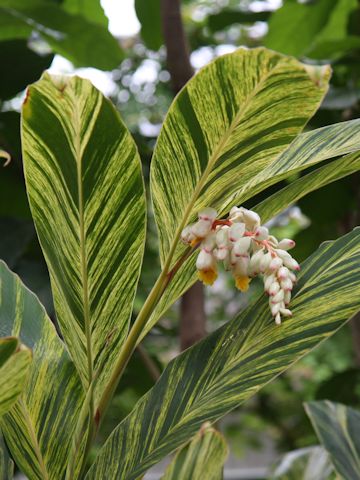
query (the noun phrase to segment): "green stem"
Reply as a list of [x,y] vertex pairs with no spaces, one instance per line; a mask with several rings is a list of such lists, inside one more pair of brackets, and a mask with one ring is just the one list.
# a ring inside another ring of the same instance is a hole
[[175,248],[170,251],[167,262],[164,267],[154,286],[137,317],[121,350],[115,367],[98,405],[95,416],[95,423],[97,428],[104,415],[126,366],[137,345],[138,341],[149,318],[162,295],[174,276],[186,259],[190,257],[196,247],[191,249],[187,249],[183,255],[178,261],[173,268],[169,272],[169,267]]

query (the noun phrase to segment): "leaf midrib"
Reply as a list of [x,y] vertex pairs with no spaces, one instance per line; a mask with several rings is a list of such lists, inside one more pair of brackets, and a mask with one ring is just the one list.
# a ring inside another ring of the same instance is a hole
[[84,321],[86,341],[86,351],[88,366],[88,385],[90,388],[93,376],[93,360],[91,336],[91,328],[89,302],[88,276],[87,265],[87,258],[85,236],[84,211],[84,198],[82,176],[82,160],[81,143],[80,139],[81,135],[81,124],[80,113],[75,101],[73,104],[73,111],[74,129],[75,139],[74,137],[75,158],[77,169],[78,209],[79,207],[79,229],[80,251],[81,272],[82,284],[83,305]]
[[19,405],[22,411],[26,425],[27,425],[30,436],[32,443],[33,448],[41,470],[42,475],[45,480],[49,480],[49,475],[42,455],[40,447],[30,414],[23,398],[20,398]]

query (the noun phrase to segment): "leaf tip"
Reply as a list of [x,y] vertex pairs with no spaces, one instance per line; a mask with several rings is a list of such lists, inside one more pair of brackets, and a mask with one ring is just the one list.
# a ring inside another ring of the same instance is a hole
[[321,66],[317,65],[313,65],[303,64],[305,69],[308,74],[310,78],[314,83],[317,86],[321,88],[326,86],[328,83],[332,73],[332,69],[331,69],[330,65],[323,65]]

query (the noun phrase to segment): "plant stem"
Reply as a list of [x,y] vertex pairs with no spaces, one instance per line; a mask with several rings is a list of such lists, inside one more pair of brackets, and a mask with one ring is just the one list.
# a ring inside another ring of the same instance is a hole
[[117,362],[110,379],[103,393],[96,410],[95,417],[95,424],[97,429],[103,417],[107,407],[110,402],[120,379],[129,360],[137,345],[140,336],[145,326],[157,303],[174,276],[186,259],[189,258],[197,247],[197,245],[192,248],[187,249],[171,270],[169,271],[170,262],[175,252],[176,242],[174,242],[174,247],[170,250],[167,261],[153,288],[138,315],[120,352]]

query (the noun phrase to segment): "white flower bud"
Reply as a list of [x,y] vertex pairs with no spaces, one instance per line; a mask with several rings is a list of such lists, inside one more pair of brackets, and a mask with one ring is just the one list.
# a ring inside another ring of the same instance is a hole
[[243,222],[243,209],[235,206],[230,210],[229,217],[230,220],[235,223],[239,222]]
[[289,277],[280,282],[281,288],[285,291],[291,291],[293,288],[293,284]]
[[276,303],[274,304],[270,304],[270,307],[272,315],[275,316],[279,313],[281,306],[280,308],[280,303]]
[[211,231],[204,239],[201,243],[200,246],[201,249],[203,249],[209,253],[215,248],[216,242],[216,236],[215,232]]
[[278,312],[275,317],[275,324],[277,325],[281,325],[281,317],[280,312]]
[[248,253],[251,243],[251,238],[249,237],[243,237],[236,241],[233,248],[236,256],[240,256]]
[[297,278],[295,274],[293,272],[289,272],[289,277],[290,279],[293,283],[294,285],[297,281]]
[[282,265],[283,264],[282,260],[278,257],[276,257],[272,259],[269,265],[269,270],[274,272],[278,270]]
[[194,234],[192,233],[192,229],[193,223],[192,225],[188,225],[188,226],[184,228],[181,234],[181,238],[184,243],[186,243],[190,244],[195,238]]
[[260,225],[260,221],[261,221],[259,216],[256,212],[243,208],[242,212],[243,214],[244,221],[248,230],[253,230]]
[[276,280],[276,279],[275,275],[272,274],[268,276],[264,276],[264,287],[265,291],[269,291],[271,286]]
[[249,269],[249,274],[253,275],[259,273],[260,269],[260,263],[264,255],[264,250],[260,250],[253,254],[253,255],[250,260]]
[[281,280],[288,278],[290,273],[289,269],[287,267],[281,266],[283,267],[280,267],[277,273],[277,277]]
[[263,273],[268,269],[270,264],[272,260],[271,254],[268,251],[262,258],[260,262],[260,271]]
[[197,258],[196,264],[196,268],[199,270],[204,270],[211,269],[215,264],[215,259],[211,253],[209,253],[202,249],[199,254]]
[[221,248],[226,248],[230,245],[229,238],[229,228],[227,227],[221,227],[216,233],[216,242],[218,247]]
[[260,241],[265,240],[268,238],[269,234],[269,232],[267,228],[262,226],[258,226],[255,230],[255,238]]
[[199,220],[202,220],[213,223],[217,216],[217,212],[215,209],[208,207],[206,207],[199,212],[198,215]]
[[194,236],[200,238],[204,238],[211,230],[212,224],[213,223],[202,219],[197,222],[191,227],[191,231]]
[[269,235],[268,240],[268,241],[272,246],[276,248],[278,245],[278,241],[275,236]]
[[291,317],[292,315],[292,314],[291,310],[283,308],[281,308],[280,311],[281,315],[285,316],[286,317]]
[[284,239],[279,242],[278,247],[283,250],[289,250],[295,247],[295,241],[290,239]]
[[245,232],[245,224],[243,223],[234,223],[229,229],[229,240],[234,243],[235,242],[242,238]]
[[288,290],[286,292],[285,290],[284,297],[284,303],[285,305],[289,305],[291,298],[291,292],[292,291]]
[[292,258],[284,260],[284,265],[285,265],[290,269],[298,271],[300,270],[300,266],[296,260]]
[[240,276],[244,276],[244,277],[248,275],[248,268],[250,259],[245,257],[238,257],[234,265],[232,266],[232,270],[235,277]]
[[270,296],[275,296],[280,290],[280,284],[276,281],[274,281],[267,290]]
[[284,292],[281,288],[272,298],[272,302],[273,304],[278,303],[283,301],[284,297]]
[[220,248],[213,250],[213,254],[218,261],[224,261],[229,259],[229,250],[225,248]]

